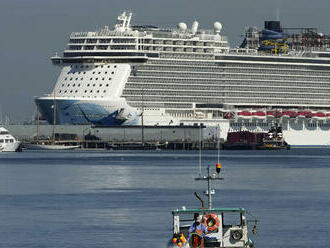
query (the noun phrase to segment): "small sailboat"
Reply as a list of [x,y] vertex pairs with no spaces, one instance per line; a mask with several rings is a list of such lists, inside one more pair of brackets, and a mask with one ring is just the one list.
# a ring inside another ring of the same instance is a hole
[[[244,208],[237,207],[225,208],[222,207],[218,208],[212,206],[212,195],[216,194],[211,184],[211,182],[224,179],[220,177],[221,165],[219,162],[219,150],[218,153],[218,162],[216,165],[216,173],[212,174],[210,166],[207,167],[207,174],[203,177],[200,170],[199,176],[194,180],[207,182],[207,190],[204,192],[208,199],[207,207],[205,207],[203,199],[195,192],[195,196],[201,201],[201,208],[191,209],[184,207],[172,211],[173,223],[173,235],[168,244],[168,247],[173,248],[181,247],[190,248],[216,247],[227,248],[254,248],[254,243],[250,238],[250,234],[256,234],[257,230],[256,226],[257,220],[247,220],[248,211]],[[251,232],[248,231],[250,221],[254,221],[254,226]],[[202,225],[199,229],[195,226]]]
[[56,106],[55,89],[54,91],[54,97],[53,112],[54,110],[53,119],[53,127],[51,139],[45,140],[41,140],[39,139],[40,135],[39,131],[40,121],[40,116],[39,107],[37,110],[37,138],[36,142],[24,143],[24,147],[27,149],[32,150],[72,150],[81,147],[77,145],[71,145],[57,144],[55,139],[56,121]]

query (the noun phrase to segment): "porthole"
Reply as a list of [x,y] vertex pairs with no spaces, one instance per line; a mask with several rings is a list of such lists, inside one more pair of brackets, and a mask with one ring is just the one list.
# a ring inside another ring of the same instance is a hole
[[110,84],[106,84],[107,88],[109,85]]
[[80,79],[83,80],[83,78]]
[[70,78],[70,81],[72,81],[72,78]]
[[100,70],[99,73],[100,74],[101,74]]
[[81,72],[78,72],[79,75]]
[[98,78],[94,79],[97,80],[98,80]]
[[92,91],[94,90],[90,90],[90,93],[94,92]]
[[91,74],[95,74],[95,70],[94,72]]
[[67,90],[65,90],[64,93],[67,93]]
[[104,90],[103,93],[106,93],[106,90]]
[[91,86],[89,85],[91,84],[87,84],[87,87]]
[[102,78],[102,80],[105,80],[105,78]]
[[64,84],[62,84],[62,87],[64,87]]
[[99,87],[102,87],[102,84],[99,84]]
[[94,88],[96,84],[93,84],[93,86]]
[[99,93],[99,90],[97,90],[97,93]]
[[86,74],[86,72],[83,72],[83,74]]
[[59,93],[63,92],[61,91],[60,89]]
[[109,68],[110,68],[110,65],[106,66]]
[[64,80],[67,80],[67,78],[66,76]]
[[114,72],[111,72],[111,74],[114,74]]
[[100,67],[103,68],[103,65]]
[[107,74],[107,71],[103,72],[106,74]]
[[92,78],[89,79],[92,80]]
[[117,68],[117,65],[114,65],[114,68]]
[[80,87],[80,84],[76,85],[79,87]]
[[70,84],[66,85],[69,87],[70,87]]
[[71,93],[74,91],[70,90],[70,94]]
[[79,92],[77,91],[79,90],[75,90],[75,93]]
[[87,93],[87,90],[83,91],[86,93]]
[[73,87],[75,87],[75,84],[73,84]]
[[112,78],[109,78],[110,81]]

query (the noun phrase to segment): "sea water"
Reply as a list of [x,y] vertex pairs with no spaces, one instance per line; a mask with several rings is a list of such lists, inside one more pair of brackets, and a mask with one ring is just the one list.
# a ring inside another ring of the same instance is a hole
[[[21,153],[0,153],[0,247],[34,247],[102,248],[109,247],[165,247],[172,234],[172,218],[170,211],[184,206],[191,208],[200,208],[200,202],[194,197],[193,192],[202,193],[206,186],[203,182],[193,180],[199,174],[199,158],[198,151],[87,151],[33,152],[25,151]],[[221,171],[224,181],[214,183],[216,193],[213,203],[214,207],[245,207],[251,214],[248,219],[258,218],[258,234],[252,237],[256,246],[261,248],[296,247],[330,247],[330,149],[293,149],[280,151],[220,151]],[[217,151],[202,151],[203,174],[207,165],[214,168],[217,161]]]

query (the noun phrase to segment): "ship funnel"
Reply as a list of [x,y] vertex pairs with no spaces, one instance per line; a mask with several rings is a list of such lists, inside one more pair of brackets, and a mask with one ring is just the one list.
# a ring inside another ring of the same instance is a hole
[[194,21],[192,25],[191,31],[194,36],[197,32],[199,23],[196,21]]

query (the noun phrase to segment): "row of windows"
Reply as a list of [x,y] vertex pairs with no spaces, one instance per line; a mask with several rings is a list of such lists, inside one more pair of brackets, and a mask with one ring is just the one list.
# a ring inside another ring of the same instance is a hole
[[[66,82],[68,78],[64,78],[63,84],[65,80]],[[69,81],[73,81],[73,78],[69,78]],[[104,80],[107,78],[99,78],[101,79],[99,80]],[[112,80],[112,78],[108,78],[108,80]],[[79,78],[75,78],[76,82],[78,79]],[[98,78],[94,78],[96,80],[100,79]],[[83,78],[80,78],[80,80],[83,80]],[[89,79],[92,80],[94,79],[92,78]],[[86,81],[86,78],[85,79]]]
[[0,139],[0,143],[14,143],[14,139]]
[[[60,90],[59,89],[59,93],[77,93],[80,91],[76,90],[69,90],[71,91],[67,90],[62,90],[64,91]],[[89,93],[87,92],[92,93],[93,93],[93,91],[94,90],[85,90],[84,93]],[[102,91],[98,90],[94,91],[94,92],[99,93],[102,92]],[[103,90],[103,92],[104,93],[106,93],[106,90]]]
[[[96,86],[95,82],[94,84],[87,83],[89,84],[83,85],[81,86],[87,86],[87,87],[91,86],[95,87]],[[71,84],[67,84],[66,86],[66,84],[62,84],[61,87],[71,87]],[[72,87],[79,87],[82,85],[80,84],[72,84]],[[104,86],[109,87],[109,86],[108,82],[106,85],[105,83]],[[103,85],[103,84],[100,84],[97,86],[102,87]]]
[[[80,72],[82,71],[75,72],[76,71],[71,72],[73,71],[70,71],[66,73],[69,74],[76,74],[74,73],[81,74],[86,74],[86,71]],[[94,71],[93,70],[92,74],[101,74],[101,71],[98,72]],[[107,74],[108,72],[109,71],[104,71],[104,74]],[[111,74],[114,74],[114,71],[112,71]],[[67,78],[64,79],[67,80]]]

